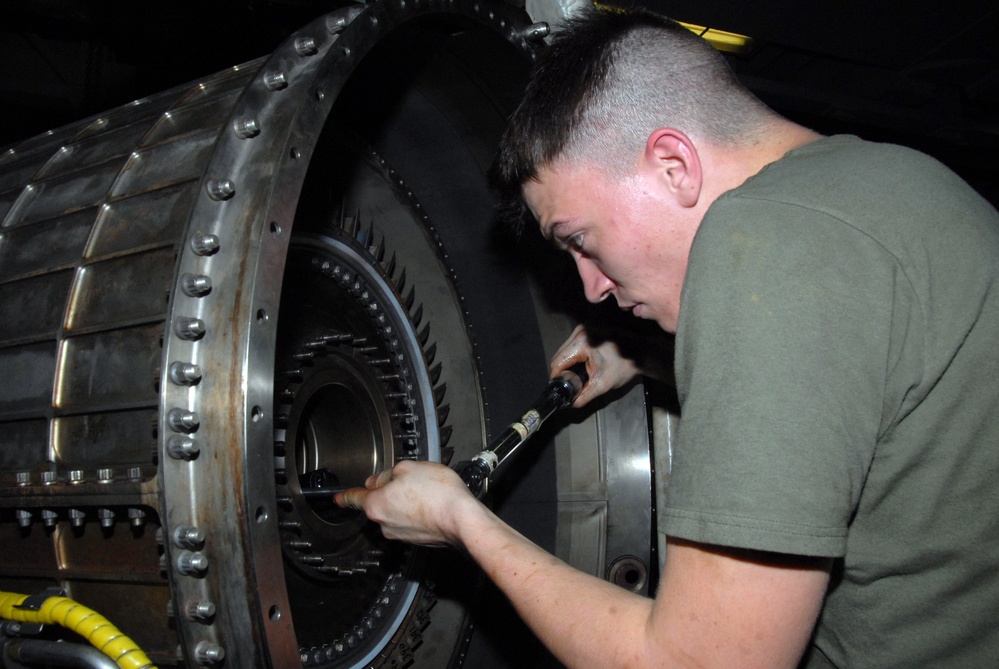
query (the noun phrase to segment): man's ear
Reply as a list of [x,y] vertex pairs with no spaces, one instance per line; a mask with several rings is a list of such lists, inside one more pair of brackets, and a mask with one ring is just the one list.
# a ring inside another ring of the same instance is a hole
[[659,128],[649,135],[643,157],[643,167],[653,172],[674,195],[681,206],[691,207],[697,204],[700,195],[703,178],[701,163],[696,148],[690,138],[681,131],[671,128]]

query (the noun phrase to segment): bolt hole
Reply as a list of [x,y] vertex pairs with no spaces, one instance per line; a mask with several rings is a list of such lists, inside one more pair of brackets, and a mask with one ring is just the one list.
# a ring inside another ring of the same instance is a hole
[[282,613],[280,609],[276,604],[270,607],[268,614],[269,618],[272,622],[276,622],[280,620],[282,616]]
[[265,507],[257,507],[255,514],[255,518],[258,523],[261,524],[267,521],[269,517],[269,513]]
[[270,224],[270,230],[273,235],[278,236],[281,234],[282,230],[281,226],[276,222],[272,221]]
[[641,579],[641,575],[639,571],[632,569],[625,572],[624,578],[625,582],[631,585],[638,583]]
[[[292,160],[297,160],[301,157],[301,153],[298,149],[293,147],[290,151],[290,156]],[[322,99],[320,96],[323,94],[318,93],[317,98]]]
[[258,422],[262,420],[264,415],[262,408],[258,406],[254,406],[251,411],[251,418],[253,422]]
[[323,90],[317,89],[315,92],[315,97],[317,101],[323,101],[325,97],[325,94]]
[[264,309],[259,309],[256,314],[257,322],[261,324],[265,323],[269,320],[269,316]]

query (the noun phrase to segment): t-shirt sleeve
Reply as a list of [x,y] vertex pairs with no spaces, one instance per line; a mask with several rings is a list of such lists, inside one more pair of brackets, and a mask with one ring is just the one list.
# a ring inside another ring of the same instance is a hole
[[682,297],[677,337],[676,370],[682,416],[661,528],[669,536],[705,543],[805,555],[838,556],[845,554],[847,527],[860,496],[878,436],[890,336],[894,267],[882,248],[862,233],[824,213],[792,205],[727,196],[717,200],[702,223],[692,247]]

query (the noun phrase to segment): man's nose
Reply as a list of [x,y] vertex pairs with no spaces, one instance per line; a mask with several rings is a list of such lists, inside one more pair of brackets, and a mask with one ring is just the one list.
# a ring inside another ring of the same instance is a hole
[[614,285],[610,278],[605,275],[596,265],[593,261],[583,257],[577,258],[577,270],[581,278],[587,300],[593,303],[598,303],[603,301],[609,296]]

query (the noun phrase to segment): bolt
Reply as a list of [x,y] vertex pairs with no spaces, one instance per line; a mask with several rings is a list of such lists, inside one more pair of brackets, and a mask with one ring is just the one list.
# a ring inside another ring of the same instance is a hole
[[42,484],[46,485],[50,485],[56,481],[56,472],[52,471],[42,471],[41,474],[41,480]]
[[144,526],[146,521],[146,515],[143,509],[131,507],[128,511],[129,520],[132,527],[139,528]]
[[179,548],[199,549],[203,546],[206,537],[204,531],[199,528],[183,525],[176,528],[173,533],[174,542]]
[[111,509],[103,508],[98,508],[98,517],[102,528],[111,528],[114,524],[115,513]]
[[168,440],[167,447],[167,452],[172,458],[180,460],[192,460],[199,454],[200,449],[193,439],[179,435],[175,435]]
[[307,540],[297,540],[291,539],[284,542],[285,546],[291,549],[298,551],[309,551],[312,547],[312,543]]
[[206,188],[211,199],[218,201],[230,199],[235,193],[235,185],[231,180],[225,179],[209,179],[206,184]]
[[188,386],[194,385],[201,381],[202,375],[200,366],[191,362],[174,361],[170,367],[169,374],[171,381],[177,385]]
[[189,432],[197,430],[200,424],[198,413],[179,408],[172,408],[168,414],[168,423],[175,432]]
[[210,665],[219,663],[225,658],[225,651],[220,645],[207,641],[200,641],[195,648],[195,654],[197,662],[201,665]]
[[15,474],[15,480],[17,485],[21,486],[25,486],[29,484],[31,479],[30,472],[24,471],[20,471]]
[[32,520],[32,514],[30,511],[23,509],[16,509],[16,516],[19,527],[23,528],[27,528],[31,526]]
[[273,91],[279,90],[287,87],[288,83],[285,73],[281,72],[270,72],[265,74],[263,78],[264,84],[267,88]]
[[260,126],[256,118],[237,119],[234,123],[234,130],[238,137],[245,139],[254,137],[260,133]]
[[127,480],[132,481],[141,482],[142,478],[142,471],[141,467],[130,467],[127,471]]
[[193,622],[205,622],[211,620],[214,616],[216,612],[216,608],[213,602],[205,600],[196,599],[192,599],[185,605],[185,615],[187,619]]
[[198,318],[180,317],[175,322],[174,330],[178,337],[185,340],[196,340],[202,337],[206,331],[206,327],[204,321]]
[[212,285],[210,277],[203,275],[197,275],[186,273],[181,276],[181,287],[184,293],[190,297],[202,297],[208,294],[212,290]]
[[113,469],[109,468],[99,468],[97,471],[97,481],[100,483],[107,483],[112,482],[114,477],[114,473]]
[[220,247],[220,241],[218,236],[211,234],[198,233],[192,236],[190,243],[192,249],[196,255],[203,256],[211,255],[217,252]]
[[70,470],[68,473],[68,479],[69,483],[74,484],[78,484],[84,482],[84,474],[83,470],[75,469],[77,470]]
[[70,522],[73,527],[82,527],[85,523],[85,512],[79,509],[74,509],[72,507],[69,511]]
[[202,554],[185,550],[180,552],[176,559],[176,567],[179,572],[185,575],[195,576],[203,574],[208,568],[208,558]]
[[319,52],[315,39],[311,37],[300,37],[295,39],[294,46],[297,53],[301,56],[312,56]]

